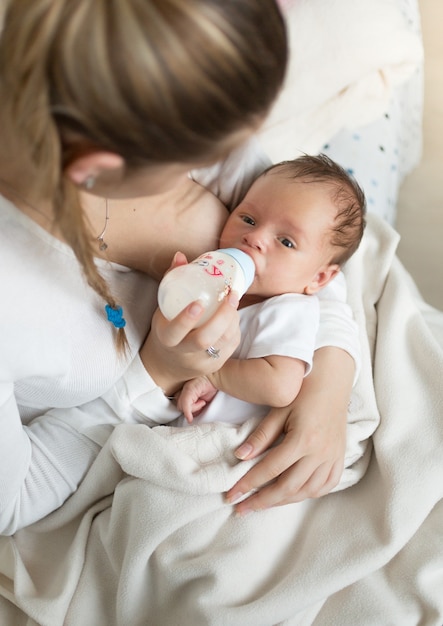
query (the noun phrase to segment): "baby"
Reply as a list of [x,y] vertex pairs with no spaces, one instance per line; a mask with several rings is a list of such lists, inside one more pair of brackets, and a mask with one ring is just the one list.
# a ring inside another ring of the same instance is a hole
[[238,248],[252,257],[256,268],[254,281],[240,301],[240,315],[241,343],[230,359],[215,373],[189,380],[177,395],[177,406],[190,424],[197,414],[199,421],[222,421],[238,424],[257,414],[258,405],[262,405],[264,416],[271,407],[281,407],[290,404],[299,392],[303,379],[311,370],[319,317],[319,304],[315,294],[329,283],[359,246],[365,226],[365,199],[361,188],[341,167],[324,155],[306,156],[273,165],[255,180],[243,200],[229,216],[220,236],[220,248]]

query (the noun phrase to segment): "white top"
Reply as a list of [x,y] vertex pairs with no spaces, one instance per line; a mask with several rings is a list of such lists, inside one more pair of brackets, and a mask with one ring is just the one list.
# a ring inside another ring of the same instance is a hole
[[[1,339],[0,378],[0,533],[9,534],[53,511],[76,489],[109,433],[112,426],[122,420],[147,423],[168,422],[176,416],[175,410],[146,372],[136,353],[149,327],[150,315],[156,305],[156,283],[140,272],[101,260],[97,261],[117,300],[123,307],[127,334],[134,358],[131,364],[117,356],[114,347],[114,329],[106,318],[103,302],[85,282],[78,263],[70,248],[53,237],[0,196],[0,278],[3,300],[0,312]],[[358,362],[359,348],[357,328],[347,303],[343,277],[325,290],[321,304],[321,321],[316,346],[333,345],[346,349]]]
[[[0,378],[0,532],[12,532],[58,507],[75,488],[97,453],[98,446],[77,432],[84,426],[84,414],[72,408],[100,397],[121,378],[129,364],[118,357],[115,350],[113,326],[106,319],[104,304],[91,288],[86,285],[77,261],[70,247],[57,240],[0,196],[0,283],[2,287],[3,303],[0,311],[1,339]],[[151,314],[155,307],[157,284],[142,273],[99,260],[98,264],[124,308],[129,343],[135,356],[148,328]],[[129,376],[129,392],[134,399],[142,386],[144,392],[157,389],[136,356],[133,369],[138,365],[138,376]],[[97,418],[89,412],[88,421],[115,423],[115,417],[109,409],[105,417]],[[138,413],[127,404],[126,418],[138,419]],[[160,392],[158,399],[168,408],[169,403]],[[51,415],[47,413],[53,407],[58,409]]]
[[[319,322],[319,303],[317,297],[298,294],[284,294],[244,308],[240,310],[241,341],[232,357],[240,359],[259,358],[272,355],[283,356],[300,359],[306,363],[305,376],[310,372]],[[241,424],[251,417],[265,417],[270,407],[246,402],[219,390],[214,398],[195,419],[195,423],[219,421],[235,424]],[[180,425],[187,425],[184,420]]]

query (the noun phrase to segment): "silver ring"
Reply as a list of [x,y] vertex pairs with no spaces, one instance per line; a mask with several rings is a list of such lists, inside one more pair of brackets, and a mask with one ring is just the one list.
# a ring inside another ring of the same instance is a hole
[[211,346],[209,346],[206,350],[207,354],[211,357],[216,359],[219,358],[220,354],[220,349],[216,349],[215,347]]

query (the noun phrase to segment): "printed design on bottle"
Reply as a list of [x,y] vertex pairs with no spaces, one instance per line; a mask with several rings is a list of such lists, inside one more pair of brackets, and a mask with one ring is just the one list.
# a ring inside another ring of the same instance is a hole
[[229,295],[232,289],[232,278],[226,278],[220,266],[225,265],[225,260],[221,259],[217,259],[214,264],[210,262],[214,259],[212,254],[206,254],[191,262],[202,267],[204,272],[210,276],[217,278],[221,277],[224,278],[224,288],[219,291],[217,300],[220,301]]

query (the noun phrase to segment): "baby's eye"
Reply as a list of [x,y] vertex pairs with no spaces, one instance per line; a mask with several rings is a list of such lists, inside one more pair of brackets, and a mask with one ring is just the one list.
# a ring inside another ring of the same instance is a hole
[[255,220],[251,217],[247,215],[242,215],[241,218],[244,222],[251,225],[255,225]]
[[292,241],[285,237],[280,237],[278,238],[280,242],[281,243],[286,247],[291,248],[295,248],[295,244]]

